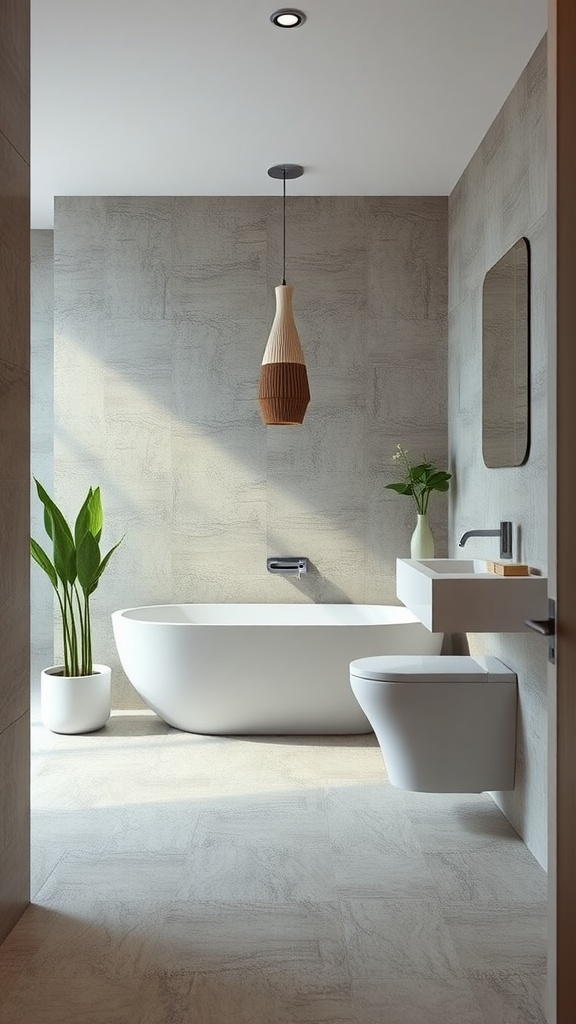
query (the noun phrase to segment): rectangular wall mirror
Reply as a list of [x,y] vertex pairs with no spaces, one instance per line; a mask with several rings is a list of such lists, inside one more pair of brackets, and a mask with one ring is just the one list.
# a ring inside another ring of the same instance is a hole
[[530,321],[529,298],[529,245],[527,239],[521,237],[487,273],[484,279],[482,309],[482,447],[484,463],[489,468],[520,466],[527,460],[529,448],[529,326]]

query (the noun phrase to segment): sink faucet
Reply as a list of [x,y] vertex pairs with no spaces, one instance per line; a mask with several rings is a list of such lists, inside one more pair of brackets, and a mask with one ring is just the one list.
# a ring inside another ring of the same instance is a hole
[[512,521],[501,521],[499,529],[493,530],[485,530],[481,529],[468,531],[463,534],[459,541],[459,546],[463,547],[469,538],[475,536],[495,536],[500,538],[500,559],[511,559],[513,556]]

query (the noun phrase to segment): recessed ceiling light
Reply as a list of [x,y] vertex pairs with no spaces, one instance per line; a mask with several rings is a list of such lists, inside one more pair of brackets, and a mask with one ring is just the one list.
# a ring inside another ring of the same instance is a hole
[[277,27],[286,28],[293,28],[301,26],[306,21],[306,15],[300,10],[293,8],[283,8],[276,11],[271,15],[270,19]]

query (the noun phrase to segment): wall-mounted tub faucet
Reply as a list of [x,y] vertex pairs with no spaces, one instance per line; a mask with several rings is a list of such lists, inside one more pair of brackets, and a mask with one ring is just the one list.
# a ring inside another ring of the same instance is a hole
[[468,531],[463,534],[459,541],[459,546],[463,547],[469,538],[475,536],[495,536],[500,538],[500,559],[512,559],[513,555],[513,542],[512,521],[500,521],[500,529],[492,530],[485,530],[481,529]]
[[267,558],[267,571],[271,573],[287,576],[292,576],[296,575],[299,578],[308,572],[308,559],[304,557],[297,557],[289,556],[287,557],[273,557]]

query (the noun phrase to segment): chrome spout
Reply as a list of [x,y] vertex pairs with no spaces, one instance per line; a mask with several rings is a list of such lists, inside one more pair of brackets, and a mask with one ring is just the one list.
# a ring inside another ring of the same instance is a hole
[[304,557],[294,557],[288,556],[286,557],[273,557],[267,558],[267,571],[273,574],[292,576],[296,575],[299,578],[308,572],[308,559]]
[[475,536],[500,536],[500,530],[491,530],[478,529],[474,530],[470,530],[464,533],[460,539],[459,544],[460,548],[464,546],[469,538]]
[[494,536],[500,538],[500,559],[512,559],[513,555],[513,546],[512,521],[501,521],[500,528],[495,530],[477,529],[467,531],[461,537],[459,541],[459,546],[463,547],[469,538],[475,536]]

